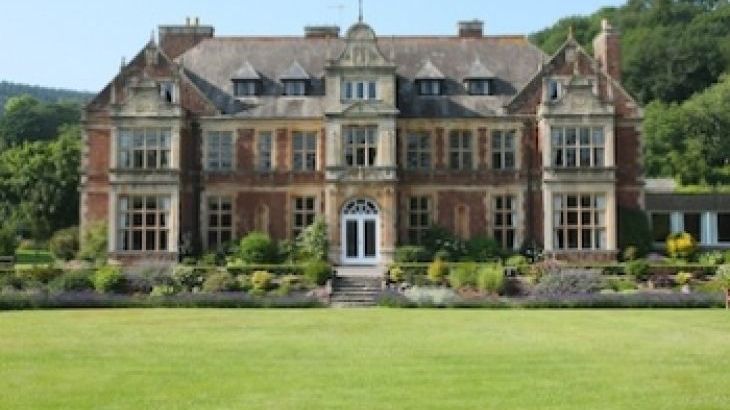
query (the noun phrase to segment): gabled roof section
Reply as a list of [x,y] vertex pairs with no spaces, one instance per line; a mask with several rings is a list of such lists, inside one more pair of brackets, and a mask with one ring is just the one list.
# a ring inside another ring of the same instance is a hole
[[491,79],[496,78],[495,74],[484,65],[479,58],[476,58],[469,68],[469,70],[464,78],[464,79],[468,80],[475,79]]
[[297,60],[295,60],[279,77],[280,80],[307,80],[311,78],[310,76]]
[[232,75],[232,80],[260,80],[261,78],[257,71],[253,67],[246,59],[238,70]]
[[436,67],[430,59],[427,59],[426,61],[417,73],[416,72],[415,79],[418,80],[442,80],[446,78],[442,72]]
[[571,82],[575,84],[585,82],[585,74],[597,76],[609,87],[621,94],[624,105],[631,110],[636,110],[638,117],[642,115],[641,110],[635,100],[620,83],[599,69],[596,60],[583,49],[571,34],[554,55],[542,64],[534,75],[514,96],[505,106],[506,112],[517,112],[534,99],[530,98],[541,91],[543,77],[550,75],[572,75]]

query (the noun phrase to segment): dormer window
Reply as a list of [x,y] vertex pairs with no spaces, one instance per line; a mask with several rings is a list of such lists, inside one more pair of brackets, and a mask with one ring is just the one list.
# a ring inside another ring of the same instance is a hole
[[307,89],[307,84],[311,78],[304,68],[295,60],[279,77],[279,79],[282,83],[284,87],[284,95],[289,96],[302,96],[306,95]]
[[175,84],[171,81],[161,81],[158,86],[159,90],[160,98],[164,101],[171,104],[176,102]]
[[416,83],[419,95],[430,96],[437,96],[443,94],[443,82],[446,78],[443,74],[430,60],[427,60],[415,76]]
[[254,96],[258,95],[258,80],[236,80],[233,82],[234,88],[234,96],[239,97],[243,97]]
[[442,94],[442,80],[419,80],[418,83],[418,90],[420,95],[429,96],[437,96]]
[[464,79],[467,90],[470,95],[495,95],[495,87],[494,80],[497,76],[477,58],[471,65]]
[[548,99],[551,101],[556,101],[560,98],[561,90],[561,86],[560,82],[554,79],[550,79],[548,82]]
[[373,100],[377,99],[377,86],[376,81],[366,80],[348,80],[343,82],[342,99],[346,101],[361,100]]
[[494,95],[492,80],[488,79],[470,79],[466,81],[468,93],[471,95]]
[[237,97],[249,97],[258,95],[260,90],[261,78],[258,73],[248,61],[244,61],[242,65],[234,74],[232,79],[233,85],[233,94]]
[[284,95],[291,96],[302,96],[306,95],[306,82],[303,80],[289,80],[283,81],[284,87]]

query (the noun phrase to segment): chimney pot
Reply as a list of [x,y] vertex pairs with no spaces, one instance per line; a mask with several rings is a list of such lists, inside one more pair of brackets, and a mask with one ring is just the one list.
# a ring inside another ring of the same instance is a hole
[[333,25],[323,25],[321,26],[305,26],[304,30],[305,34],[305,38],[338,38],[340,30],[339,26]]
[[467,21],[460,21],[458,24],[458,33],[459,37],[466,38],[479,38],[483,37],[484,33],[484,22],[477,19]]

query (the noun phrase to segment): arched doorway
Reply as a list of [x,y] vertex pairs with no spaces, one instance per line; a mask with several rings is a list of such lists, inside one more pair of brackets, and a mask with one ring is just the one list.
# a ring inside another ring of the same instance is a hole
[[345,204],[342,209],[341,218],[341,235],[342,263],[346,265],[374,265],[378,263],[379,257],[379,208],[373,201],[366,199],[353,199]]

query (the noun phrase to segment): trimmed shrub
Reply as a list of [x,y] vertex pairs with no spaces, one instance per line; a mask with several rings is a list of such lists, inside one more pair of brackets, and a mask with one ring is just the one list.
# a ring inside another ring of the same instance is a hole
[[124,293],[126,285],[125,279],[118,267],[107,265],[98,269],[93,277],[94,289],[99,293]]
[[307,263],[304,268],[304,276],[309,283],[320,286],[324,285],[331,276],[331,266],[327,262],[319,260],[314,260]]
[[242,239],[240,243],[240,256],[243,262],[253,264],[259,264],[276,263],[277,249],[276,245],[267,234],[260,232],[251,232]]
[[625,261],[632,261],[636,260],[639,256],[639,251],[637,247],[635,246],[627,246],[629,247],[625,248],[622,254],[622,259]]
[[49,250],[56,258],[67,261],[74,258],[79,249],[79,231],[78,227],[72,227],[64,229],[55,232],[49,242]]
[[264,271],[255,271],[251,276],[251,281],[252,287],[254,291],[261,292],[269,290],[272,288],[272,282],[273,278],[270,272]]
[[468,261],[477,262],[484,262],[493,261],[493,260],[501,257],[503,251],[500,243],[492,238],[484,236],[479,236],[466,241],[466,256]]
[[183,290],[190,292],[196,291],[201,289],[205,280],[207,270],[189,266],[179,265],[174,267],[172,274],[172,278],[181,286]]
[[525,266],[529,265],[529,261],[526,256],[520,255],[513,255],[505,259],[504,264],[505,266],[522,268],[523,267],[527,267]]
[[94,290],[94,283],[92,280],[92,272],[86,271],[70,271],[64,273],[55,279],[49,284],[49,288],[54,291],[61,292],[81,292]]
[[422,244],[430,255],[434,255],[434,259],[441,259],[447,261],[456,261],[466,254],[466,247],[463,241],[455,237],[451,232],[444,228],[438,226],[434,226],[425,231],[422,241]]
[[500,265],[487,265],[479,268],[477,272],[477,288],[490,294],[500,294],[503,290],[505,281],[504,270]]
[[629,278],[625,278],[611,277],[606,280],[606,288],[612,290],[616,292],[623,292],[632,291],[637,289],[637,283],[633,280]]
[[673,258],[677,258],[690,259],[697,250],[697,244],[695,239],[688,233],[682,232],[669,235],[666,241],[666,250],[668,255]]
[[107,257],[107,225],[104,223],[96,223],[89,226],[82,234],[78,256],[81,260],[82,259],[94,262],[101,261],[105,261]]
[[394,256],[394,262],[399,263],[413,263],[430,262],[430,256],[425,247],[421,246],[408,246],[401,246],[396,248]]
[[625,273],[632,276],[637,280],[646,280],[649,275],[650,271],[650,265],[646,260],[640,259],[626,263],[625,269]]
[[619,248],[626,250],[630,247],[636,248],[632,259],[645,256],[652,248],[653,241],[651,228],[649,223],[649,219],[643,210],[631,208],[619,207],[618,212],[619,224]]
[[449,284],[453,289],[472,288],[477,288],[477,264],[473,263],[465,263],[454,267],[451,270],[448,278]]
[[675,280],[677,284],[682,286],[688,284],[693,278],[693,274],[688,272],[679,272],[676,276]]
[[0,256],[14,256],[19,244],[18,237],[15,226],[12,224],[5,224],[2,226],[0,226]]
[[16,275],[24,281],[29,281],[47,284],[64,273],[61,269],[49,266],[35,265],[28,267],[16,268]]
[[714,266],[721,265],[723,262],[730,263],[730,260],[725,260],[725,256],[722,252],[716,251],[708,252],[703,253],[698,256],[698,262],[703,265],[710,265]]
[[209,293],[228,292],[239,290],[239,284],[235,278],[230,273],[223,271],[218,271],[208,275],[203,284],[202,290]]
[[579,295],[596,293],[600,291],[602,287],[602,281],[600,276],[594,273],[588,272],[568,271],[548,274],[542,277],[540,281],[534,289],[533,294],[541,296],[550,296]]
[[316,260],[323,261],[327,259],[329,248],[329,244],[327,230],[327,225],[321,217],[317,217],[313,223],[305,228],[298,236],[296,240],[296,245],[300,257],[305,260]]
[[404,281],[406,276],[404,271],[405,270],[400,267],[396,266],[390,268],[388,274],[390,281],[398,283]]
[[430,282],[434,284],[443,284],[444,281],[449,272],[448,266],[441,259],[437,259],[428,265],[427,272],[427,276]]

